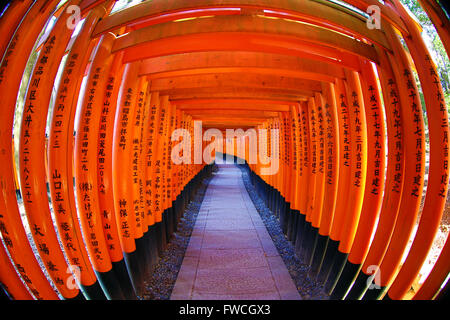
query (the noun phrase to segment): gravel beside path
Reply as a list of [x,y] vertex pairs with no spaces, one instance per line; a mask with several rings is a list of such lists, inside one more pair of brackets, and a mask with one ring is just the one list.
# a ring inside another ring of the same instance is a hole
[[274,215],[266,206],[264,202],[258,195],[250,180],[248,173],[241,167],[243,181],[246,188],[270,235],[294,282],[302,299],[307,300],[328,300],[329,296],[323,291],[323,287],[308,277],[309,266],[305,264],[295,256],[293,244],[288,241],[281,229],[279,221]]
[[[178,226],[178,229],[168,246],[166,251],[155,267],[152,277],[145,282],[145,292],[141,298],[145,300],[167,300],[169,299],[178,275],[191,234],[207,187],[211,178],[208,178],[203,181],[201,186],[194,199],[189,205],[185,213]],[[278,220],[259,197],[250,182],[248,174],[242,169],[242,177],[246,188],[272,239],[280,255],[285,263],[302,299],[309,300],[327,300],[329,296],[324,293],[321,286],[309,278],[307,274],[309,270],[308,266],[300,261],[295,255],[293,246],[285,237],[280,227]]]
[[154,268],[151,278],[145,281],[145,290],[141,298],[144,300],[169,300],[181,266],[190,238],[201,205],[208,185],[212,177],[209,177],[203,180],[193,200],[189,204],[185,212],[178,225],[177,229],[168,245],[166,250]]

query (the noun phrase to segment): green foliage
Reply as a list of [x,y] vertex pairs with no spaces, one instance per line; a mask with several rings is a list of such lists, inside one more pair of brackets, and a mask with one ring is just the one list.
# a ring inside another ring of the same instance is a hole
[[[436,65],[438,73],[444,92],[444,96],[449,114],[450,114],[450,78],[449,80],[450,62],[447,53],[431,20],[416,0],[400,0],[418,20],[423,30],[422,33],[423,38],[432,58]],[[419,91],[419,97],[425,113],[426,115],[426,106],[418,75],[414,72]],[[428,129],[425,133],[427,148],[429,142]],[[428,127],[428,120],[426,116],[424,116],[425,125]]]
[[[426,45],[437,67],[442,86],[447,97],[450,91],[450,78],[449,80],[450,63],[449,58],[445,49],[433,24],[425,12],[416,0],[400,0],[411,12],[416,17],[423,29],[422,35]],[[450,102],[446,98],[447,105],[450,109]]]

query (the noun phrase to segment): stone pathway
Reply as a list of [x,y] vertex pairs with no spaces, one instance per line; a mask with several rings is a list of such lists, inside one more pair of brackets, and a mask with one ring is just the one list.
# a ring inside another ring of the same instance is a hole
[[240,169],[234,165],[224,164],[219,166],[219,170],[209,184],[194,227],[188,247],[171,296],[171,300],[225,300],[229,299],[238,300],[297,300],[301,299],[287,269],[250,198],[242,181]]

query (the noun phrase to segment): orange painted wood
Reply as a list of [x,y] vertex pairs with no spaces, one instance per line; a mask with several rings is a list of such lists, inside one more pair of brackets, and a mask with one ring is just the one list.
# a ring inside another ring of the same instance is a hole
[[318,62],[312,59],[260,52],[253,52],[237,51],[233,52],[225,51],[216,51],[212,52],[197,52],[177,54],[152,58],[143,60],[141,66],[140,75],[147,75],[151,80],[172,77],[207,74],[215,73],[220,70],[223,73],[235,73],[241,70],[246,71],[254,71],[251,73],[281,75],[319,81],[327,81],[332,82],[336,78],[344,78],[344,74],[342,69],[334,64]]
[[[55,24],[37,57],[36,63],[33,69],[25,97],[24,108],[20,125],[19,148],[19,176],[25,211],[28,223],[31,229],[32,236],[44,265],[57,289],[64,298],[73,298],[80,293],[78,286],[69,287],[65,284],[72,276],[70,268],[65,259],[65,255],[61,249],[51,215],[47,193],[46,146],[45,130],[47,119],[47,114],[55,77],[66,46],[71,36],[71,30],[65,28],[67,14],[63,13],[58,19]],[[68,4],[77,4],[77,1],[72,1]]]
[[105,238],[99,202],[97,161],[100,120],[102,110],[99,106],[103,104],[108,78],[108,73],[115,57],[110,54],[111,46],[114,39],[113,35],[109,34],[101,39],[94,52],[94,57],[88,74],[85,91],[79,112],[79,120],[75,128],[75,139],[74,154],[76,195],[78,211],[86,244],[94,270],[101,272],[109,272],[112,268],[112,264]]
[[12,299],[19,300],[33,300],[33,296],[29,293],[21,278],[14,268],[7,254],[3,245],[0,245],[0,282],[3,288],[8,294]]
[[0,66],[0,90],[5,107],[0,109],[0,150],[0,158],[3,164],[0,169],[1,185],[0,211],[9,213],[0,215],[0,221],[3,225],[1,232],[4,241],[15,265],[34,297],[38,299],[59,299],[57,295],[44,275],[29,244],[21,219],[17,202],[13,168],[12,141],[12,128],[14,116],[14,108],[23,71],[34,43],[57,1],[50,2],[48,7],[41,11],[42,1],[35,3],[30,9],[9,43]]
[[306,80],[303,78],[290,77],[288,73],[276,75],[268,69],[267,70],[271,73],[265,74],[258,72],[254,72],[245,68],[238,68],[235,73],[221,73],[221,70],[211,69],[211,74],[201,75],[177,76],[173,78],[157,79],[152,79],[152,91],[168,91],[175,94],[177,90],[193,90],[203,88],[215,88],[216,90],[221,87],[235,87],[238,82],[242,87],[266,89],[285,90],[295,90],[301,93],[309,95],[316,91],[321,91],[320,81],[310,80]]
[[310,171],[311,161],[310,152],[311,144],[309,138],[310,129],[309,120],[309,110],[306,103],[297,104],[298,116],[301,121],[301,140],[302,138],[301,147],[302,151],[301,154],[302,158],[301,179],[299,182],[301,187],[300,198],[300,213],[306,216],[308,211],[307,209],[308,203],[308,196],[310,180]]
[[[344,82],[339,80],[336,82],[336,97],[338,108],[339,140],[339,161],[340,165],[339,169],[338,192],[339,195],[348,194],[351,176],[351,155],[353,151],[351,143],[352,138],[351,135],[351,126],[349,112],[348,97],[344,87]],[[329,235],[332,240],[339,241],[343,222],[345,218],[347,201],[345,200],[348,198],[343,196],[338,198],[336,204],[332,227]]]
[[368,251],[372,234],[381,210],[385,183],[386,155],[385,145],[386,133],[384,118],[385,117],[378,86],[372,65],[367,61],[362,61],[362,72],[360,77],[365,107],[367,127],[367,175],[363,201],[360,218],[348,259],[351,263],[358,264],[362,263]]
[[335,90],[334,84],[322,83],[322,88],[324,103],[324,112],[325,132],[326,136],[325,143],[325,173],[324,202],[322,216],[320,222],[319,234],[325,236],[329,235],[333,221],[338,194],[339,170],[340,162],[339,154],[340,150],[339,145],[340,143],[338,133],[339,135],[338,118],[338,109],[336,101]]
[[315,198],[318,193],[316,193],[317,180],[318,168],[318,145],[319,141],[318,125],[317,106],[314,98],[311,97],[308,101],[308,106],[309,126],[310,130],[308,139],[310,143],[309,154],[310,163],[309,168],[309,178],[308,182],[307,195],[305,200],[306,218],[306,222],[312,222],[312,220],[317,208],[314,207],[315,202]]
[[360,216],[364,194],[367,175],[367,130],[365,108],[359,76],[356,72],[347,72],[347,98],[349,109],[351,143],[350,180],[348,192],[348,198],[353,200],[347,202],[345,217],[342,223],[341,232],[339,236],[339,251],[345,253],[349,253],[353,242]]
[[135,108],[138,85],[137,71],[140,67],[136,64],[127,64],[125,67],[118,98],[113,138],[113,150],[112,156],[114,206],[116,214],[116,220],[119,230],[120,240],[123,252],[131,253],[136,250],[135,240],[136,230],[136,218],[133,205],[133,193],[131,192],[133,180],[132,173],[132,137],[134,124],[133,117]]
[[291,207],[292,209],[300,211],[299,200],[299,196],[300,188],[299,183],[300,177],[299,179],[300,157],[300,150],[301,146],[300,141],[300,124],[297,111],[295,105],[291,105],[291,111],[288,115],[288,117],[291,117],[291,136],[292,144],[291,142],[292,165],[292,171],[291,173],[293,176],[291,180],[291,188],[292,192],[291,197],[292,198]]
[[362,267],[362,273],[371,274],[369,267],[379,265],[382,258],[390,241],[397,216],[399,212],[400,205],[400,201],[403,191],[405,162],[403,147],[404,142],[403,127],[400,96],[396,79],[386,53],[380,54],[381,65],[377,69],[379,76],[383,94],[386,116],[386,127],[388,145],[385,190],[377,228]]
[[[50,192],[53,210],[61,240],[68,260],[72,266],[78,267],[80,277],[79,282],[87,286],[94,284],[96,279],[83,239],[82,233],[78,219],[73,181],[73,167],[74,127],[74,122],[79,92],[84,74],[84,70],[91,53],[98,41],[89,41],[93,26],[100,17],[97,10],[89,14],[79,35],[70,48],[57,92],[51,117],[50,130],[48,140],[48,172]],[[77,278],[78,272],[74,272],[74,277]]]
[[147,140],[147,155],[146,162],[147,160],[146,173],[147,177],[146,190],[146,202],[148,206],[148,212],[151,225],[157,222],[161,222],[157,218],[155,207],[155,194],[156,190],[155,188],[156,180],[155,172],[157,157],[158,135],[158,131],[160,119],[160,115],[161,109],[159,105],[159,101],[160,101],[158,92],[152,92],[150,95],[150,110],[149,114],[150,118]]
[[448,143],[449,131],[448,115],[445,105],[444,94],[441,83],[438,79],[438,72],[432,60],[419,31],[415,23],[411,20],[401,4],[395,0],[395,5],[405,21],[410,35],[406,42],[416,65],[424,96],[426,106],[429,132],[430,158],[428,181],[424,205],[416,234],[409,253],[400,271],[388,292],[389,297],[400,300],[406,293],[412,284],[426,258],[438,230],[446,201],[448,189],[449,163]]
[[[298,38],[294,36],[284,36],[262,33],[244,32],[221,32],[211,33],[195,33],[184,35],[170,35],[166,38],[150,39],[148,41],[137,44],[133,39],[124,38],[116,47],[117,51],[125,50],[124,60],[128,62],[167,55],[183,53],[207,51],[241,51],[262,52],[276,54],[281,54],[316,60],[322,62],[350,68],[354,70],[358,70],[357,56],[347,51],[340,49],[322,45],[317,42],[310,42]],[[359,54],[363,57],[377,61],[372,50],[364,46]],[[150,33],[155,32],[155,30],[147,30],[146,33]],[[349,51],[352,44],[349,44]]]
[[[270,16],[276,14],[287,19],[312,23],[335,30],[365,37],[388,48],[389,46],[382,32],[377,30],[368,30],[363,19],[349,10],[341,6],[324,1],[305,1],[300,3],[294,2],[272,1],[268,0],[260,1],[237,1],[197,0],[186,3],[181,1],[177,2],[168,2],[161,0],[150,3],[144,3],[123,12],[119,12],[99,23],[97,30],[97,34],[116,29],[121,26],[130,25],[134,28],[140,28],[151,25],[182,18],[214,15],[216,14],[226,14],[226,11],[219,11],[228,8],[235,10],[229,10],[228,14],[238,14],[240,11],[233,8],[240,8],[258,10],[259,14],[264,14]],[[394,15],[394,20],[398,25],[402,25],[401,20]],[[386,11],[392,12],[383,8],[383,13]],[[260,11],[268,10],[264,13]]]
[[132,162],[131,168],[132,172],[132,187],[131,191],[132,195],[132,200],[133,214],[135,218],[136,224],[135,238],[142,238],[143,234],[148,230],[148,228],[145,222],[145,218],[143,204],[143,195],[142,182],[144,173],[141,161],[142,157],[141,146],[142,148],[143,113],[144,101],[148,83],[145,78],[139,78],[139,80],[134,97],[135,101],[135,105],[134,114],[130,114],[130,121],[132,125],[130,128],[132,132],[131,133],[132,147],[130,151]]
[[395,59],[391,61],[394,73],[399,80],[398,83],[402,105],[402,110],[405,144],[405,183],[400,206],[399,212],[393,234],[387,250],[380,267],[380,271],[382,275],[380,281],[382,286],[386,286],[391,283],[399,265],[413,228],[415,224],[422,196],[425,168],[425,148],[424,125],[418,90],[410,67],[403,53],[403,48],[398,38],[389,32],[388,37],[395,49],[394,54]]
[[123,256],[118,227],[116,219],[117,212],[115,210],[113,192],[109,192],[113,189],[113,173],[112,162],[114,123],[121,80],[124,70],[122,63],[122,54],[115,55],[108,74],[99,123],[98,140],[97,173],[99,206],[105,239],[110,258],[112,262],[117,262],[122,260]]
[[9,42],[17,28],[20,24],[22,19],[26,14],[33,2],[30,0],[26,1],[14,0],[16,1],[11,1],[8,7],[1,17],[0,22],[0,30],[2,30],[2,36],[0,40],[0,55],[2,58],[9,43]]

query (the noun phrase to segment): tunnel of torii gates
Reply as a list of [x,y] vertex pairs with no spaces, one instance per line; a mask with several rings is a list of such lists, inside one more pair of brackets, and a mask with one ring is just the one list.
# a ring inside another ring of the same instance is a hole
[[[427,257],[440,224],[446,202],[449,170],[448,116],[438,72],[421,36],[421,27],[398,0],[345,0],[352,7],[324,0],[151,0],[111,14],[115,1],[73,0],[13,0],[1,16],[0,117],[0,279],[3,297],[17,299],[137,299],[154,262],[163,253],[180,217],[203,179],[212,173],[213,164],[201,155],[209,150],[219,163],[224,152],[243,164],[259,194],[278,217],[283,230],[295,245],[297,255],[311,266],[310,274],[322,281],[327,292],[335,299],[432,299],[445,296],[450,263],[450,241],[446,242],[434,266],[414,296],[406,296]],[[445,10],[434,0],[419,0],[449,53],[450,29]],[[15,111],[26,63],[33,53],[37,56],[26,86],[23,110]],[[405,261],[401,261],[420,215],[420,221]],[[245,134],[226,139],[227,129],[241,129]],[[375,4],[379,10],[379,21],[365,13]],[[81,29],[74,34],[73,20],[84,19]],[[421,103],[417,80],[421,84],[425,105]],[[19,133],[13,136],[14,119]]]

